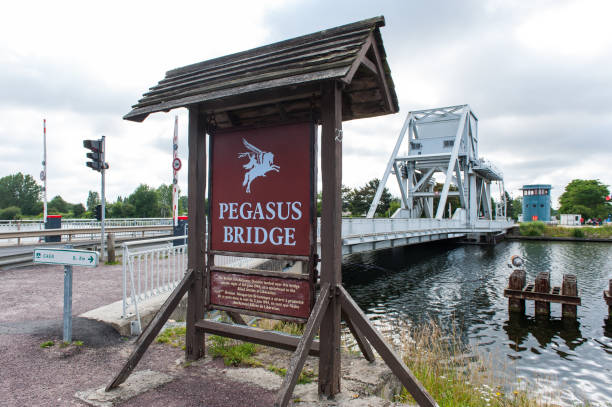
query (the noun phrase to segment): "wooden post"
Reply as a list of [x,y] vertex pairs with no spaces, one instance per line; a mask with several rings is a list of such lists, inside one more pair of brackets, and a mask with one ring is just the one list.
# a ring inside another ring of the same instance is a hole
[[[534,288],[534,292],[543,293],[550,293],[550,273],[546,272],[540,272],[536,278]],[[550,316],[550,302],[542,301],[535,301],[535,316]]]
[[612,279],[610,279],[609,282],[608,298],[611,299],[608,303],[609,309],[609,315],[612,319]]
[[609,287],[607,293],[604,290],[604,297],[608,305],[610,321],[612,321],[612,279],[610,279],[609,282]]
[[189,107],[188,142],[189,149],[188,170],[188,216],[189,220],[188,237],[189,244],[188,255],[188,268],[194,271],[194,282],[188,292],[188,298],[186,324],[187,329],[186,336],[186,360],[196,360],[205,355],[204,332],[195,328],[195,323],[204,318],[205,262],[206,238],[205,193],[207,181],[207,164],[205,118],[200,112],[198,106]]
[[321,285],[329,284],[331,298],[320,327],[319,393],[331,397],[340,392],[340,342],[341,308],[340,303],[337,298],[337,288],[342,284],[341,271],[342,251],[341,228],[342,203],[341,198],[342,166],[342,97],[339,85],[334,80],[322,84],[321,116],[322,124],[321,150],[322,190],[321,249]]
[[[526,284],[526,272],[523,270],[515,269],[510,276],[508,286],[509,289],[516,290],[523,290]],[[514,313],[512,312],[523,314],[525,313],[525,300],[523,299],[509,298],[508,307],[509,305],[509,312]]]
[[115,238],[113,233],[109,233],[107,236],[107,251],[108,257],[107,261],[110,263],[114,263],[116,261],[115,244]]
[[[562,295],[578,297],[577,283],[576,275],[571,274],[563,274],[562,291]],[[577,306],[575,305],[562,303],[562,317],[573,318],[575,319],[577,316]]]

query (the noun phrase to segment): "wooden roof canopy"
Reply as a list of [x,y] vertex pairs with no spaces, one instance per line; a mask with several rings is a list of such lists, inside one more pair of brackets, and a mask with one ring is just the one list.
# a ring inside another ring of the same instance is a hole
[[399,110],[398,103],[379,28],[385,25],[384,17],[381,16],[209,60],[168,71],[165,78],[146,92],[124,119],[142,122],[150,113],[197,105],[208,115],[213,115],[217,127],[221,129],[243,126],[255,126],[285,121],[309,119],[314,111],[315,118],[320,118],[321,83],[332,80],[342,83],[343,104],[342,121],[394,113]]

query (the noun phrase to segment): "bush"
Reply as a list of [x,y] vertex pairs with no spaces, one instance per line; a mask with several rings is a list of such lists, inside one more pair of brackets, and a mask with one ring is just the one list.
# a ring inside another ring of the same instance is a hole
[[582,229],[576,228],[572,230],[572,236],[576,238],[584,238],[585,236],[584,232]]
[[520,231],[521,236],[542,236],[546,226],[544,222],[538,221],[531,222],[524,222],[519,225]]
[[21,219],[22,215],[21,210],[19,207],[15,206],[9,206],[9,207],[2,209],[0,209],[0,220],[16,220]]

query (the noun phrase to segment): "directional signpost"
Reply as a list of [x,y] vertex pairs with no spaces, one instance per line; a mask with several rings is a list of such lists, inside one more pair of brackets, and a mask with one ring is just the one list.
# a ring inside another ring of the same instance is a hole
[[64,300],[63,323],[63,341],[67,343],[72,343],[72,266],[97,267],[99,260],[99,252],[83,250],[73,249],[67,244],[65,248],[35,248],[33,256],[33,262],[35,263],[64,265]]
[[84,250],[80,250],[68,248],[36,248],[34,251],[34,263],[52,264],[56,264],[70,266],[82,266],[97,267],[99,260],[98,252]]

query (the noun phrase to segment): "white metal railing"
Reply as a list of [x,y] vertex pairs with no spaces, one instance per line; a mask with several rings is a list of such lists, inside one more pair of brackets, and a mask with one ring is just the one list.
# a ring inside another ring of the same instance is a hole
[[[170,237],[158,238],[127,242],[122,244],[123,257],[122,318],[127,318],[131,313],[127,310],[133,306],[133,314],[136,318],[137,326],[134,331],[140,331],[140,314],[138,308],[139,303],[165,293],[171,292],[179,283],[184,276],[187,269],[187,260],[188,246],[186,242],[187,235]],[[215,260],[215,265],[248,268],[260,267],[271,270],[279,266],[274,264],[267,265],[265,259],[216,255]],[[179,241],[179,245],[174,245],[175,241]]]
[[[172,225],[172,218],[107,218],[104,225],[110,227],[115,226],[147,226]],[[23,230],[40,230],[44,229],[44,222],[41,218],[34,220],[0,220],[0,232],[16,231]],[[62,219],[61,226],[62,229],[88,228],[100,227],[101,222],[94,219]]]
[[[163,293],[172,291],[184,276],[187,266],[187,246],[185,242],[186,236],[177,236],[128,242],[122,244],[123,254],[123,318],[128,317],[128,306],[134,306],[134,312],[140,328],[140,316],[137,303]],[[180,241],[180,245],[174,246],[174,241]]]

